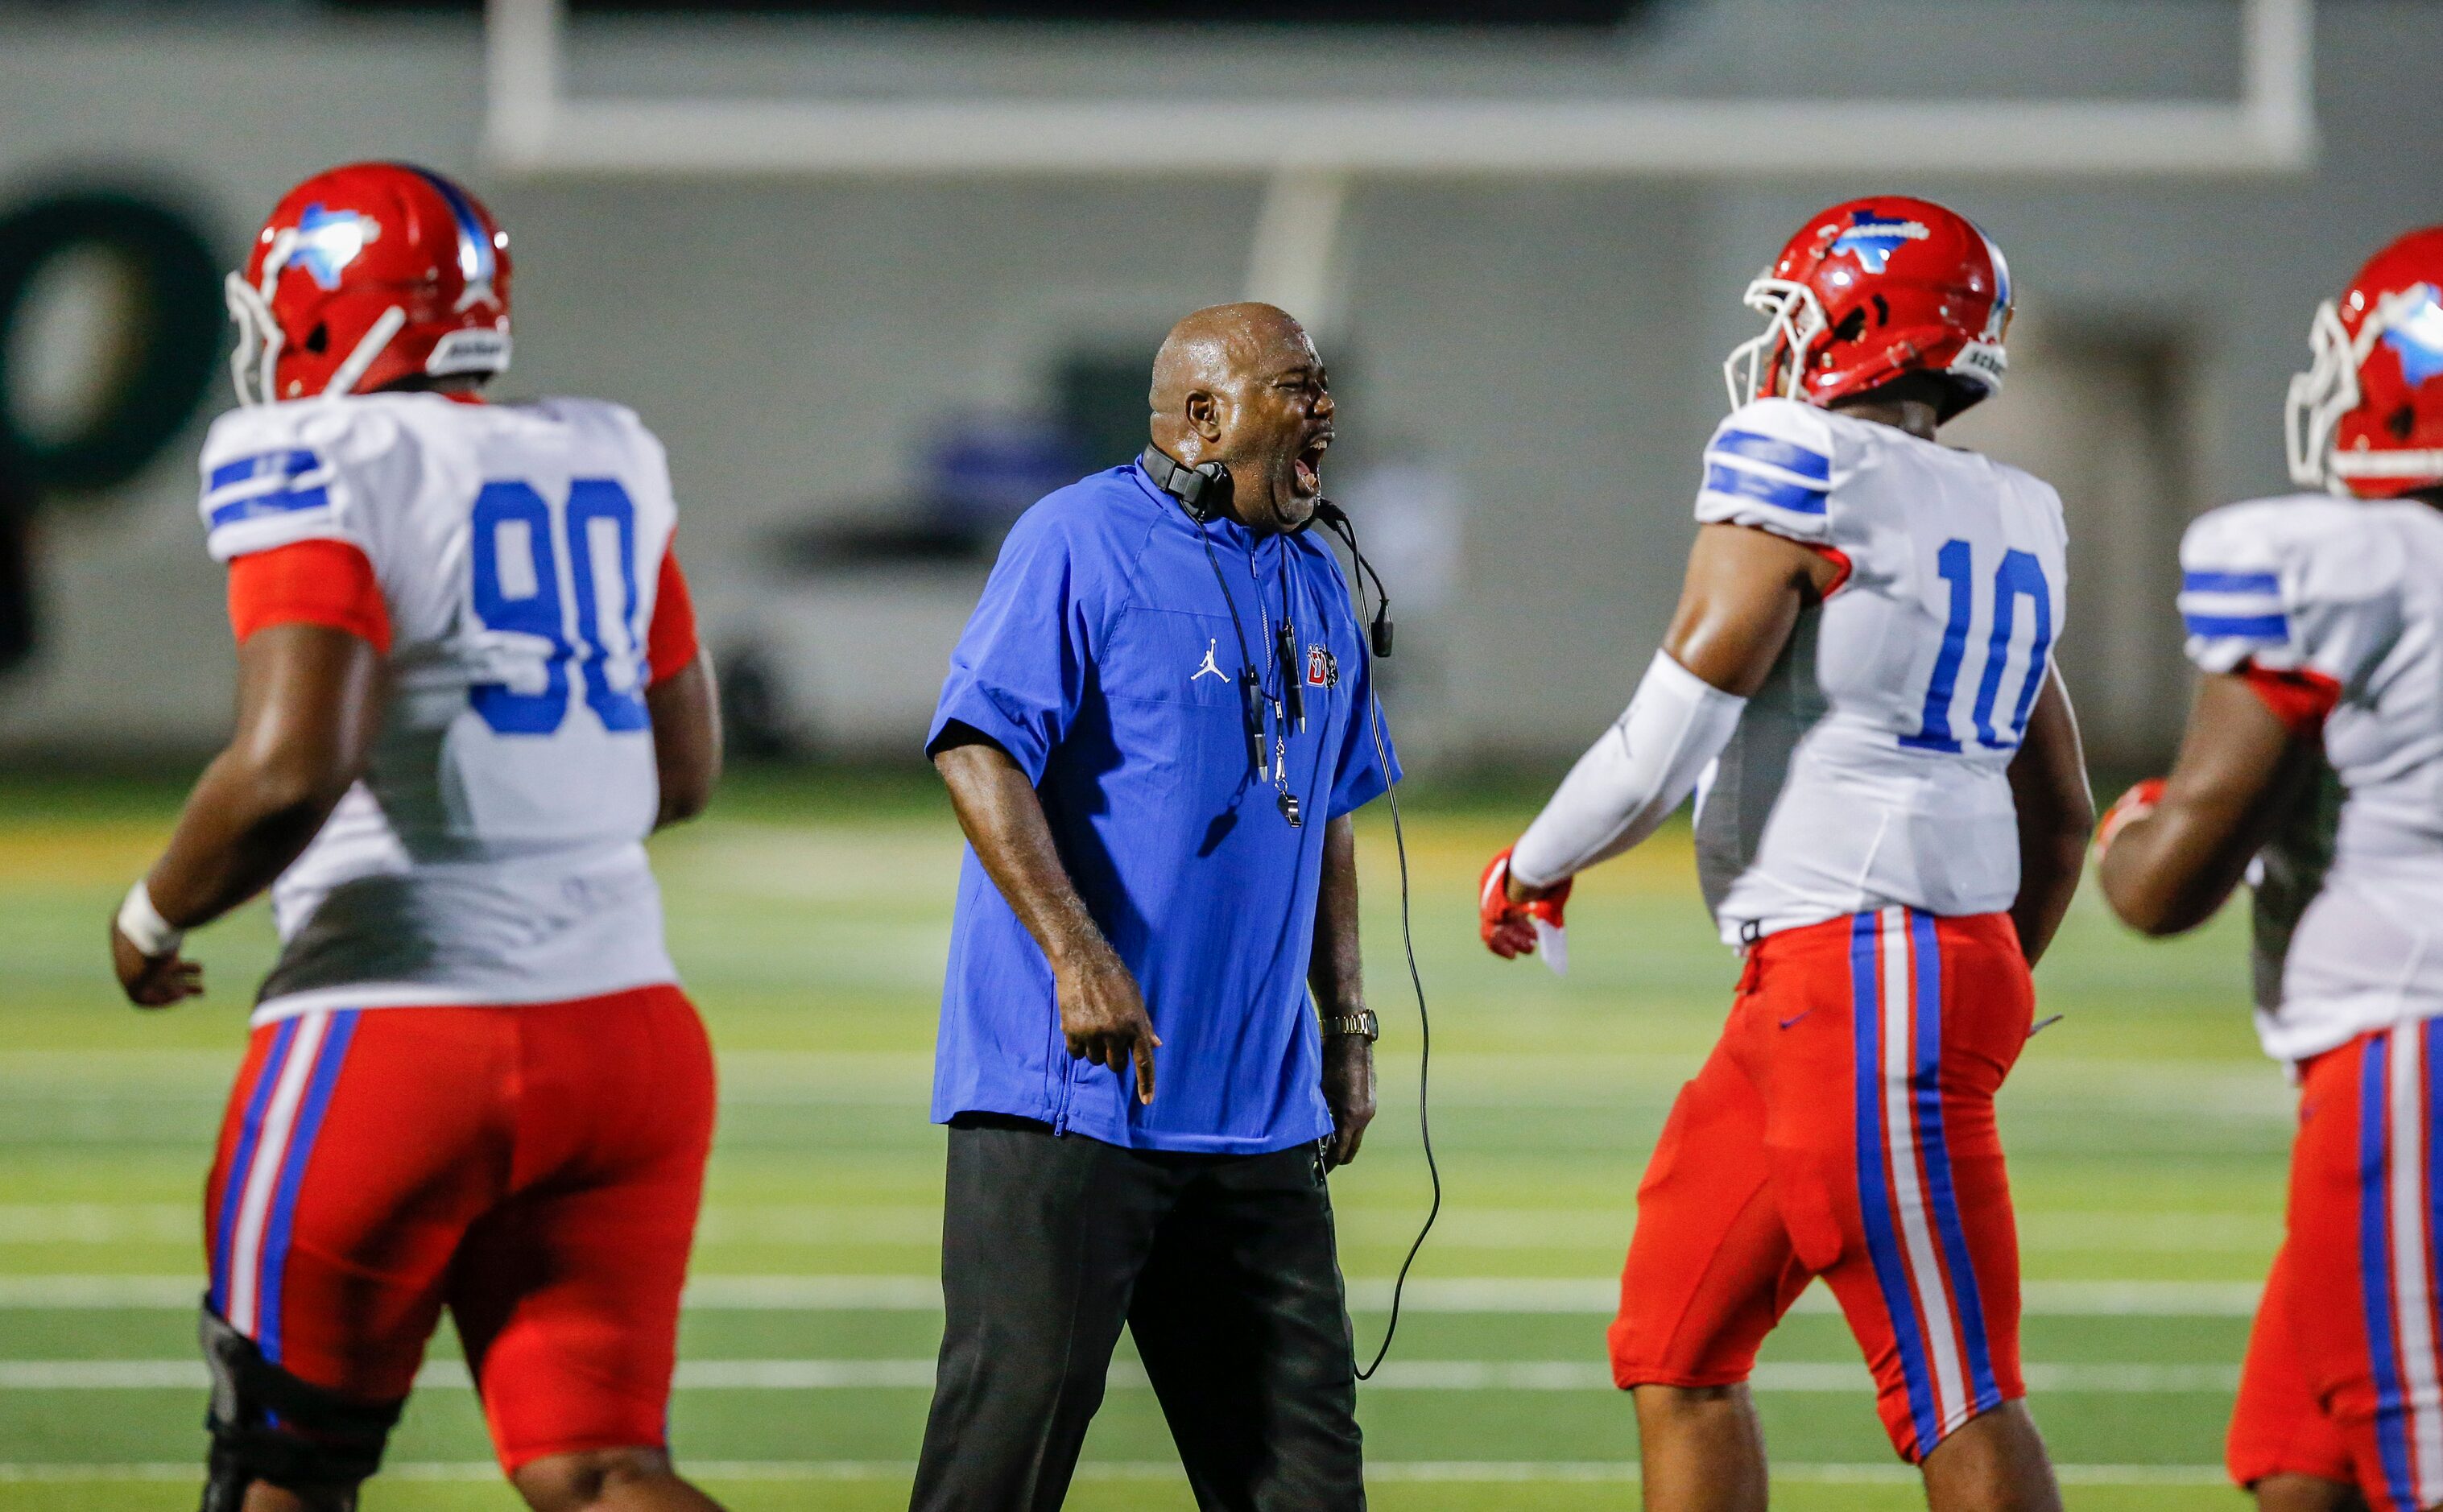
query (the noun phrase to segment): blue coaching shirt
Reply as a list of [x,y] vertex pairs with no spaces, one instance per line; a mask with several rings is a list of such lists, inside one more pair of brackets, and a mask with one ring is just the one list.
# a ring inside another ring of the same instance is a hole
[[[999,742],[1034,782],[1073,884],[1142,991],[1159,1037],[1153,1103],[1138,1102],[1132,1078],[1067,1054],[1048,961],[969,848],[963,863],[937,1048],[933,1120],[974,1110],[1035,1119],[1120,1146],[1204,1153],[1262,1154],[1325,1137],[1333,1125],[1320,1090],[1320,1039],[1306,988],[1326,822],[1373,800],[1387,785],[1368,719],[1369,684],[1359,628],[1335,559],[1313,535],[1257,537],[1228,519],[1204,525],[1223,573],[1217,584],[1194,521],[1133,463],[1053,492],[1013,528],[955,652],[927,744],[958,720]],[[1293,829],[1279,812],[1272,781],[1253,782],[1235,684],[1241,655],[1222,596],[1225,583],[1266,685],[1277,697],[1284,674],[1303,681],[1307,727],[1287,733],[1287,779],[1307,821]],[[1285,558],[1296,665],[1273,666]]]

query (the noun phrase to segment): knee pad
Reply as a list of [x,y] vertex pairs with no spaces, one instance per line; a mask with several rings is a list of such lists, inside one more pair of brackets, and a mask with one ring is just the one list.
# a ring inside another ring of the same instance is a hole
[[265,1358],[253,1340],[235,1330],[207,1304],[201,1311],[200,1340],[212,1383],[206,1426],[211,1438],[208,1478],[199,1512],[241,1512],[248,1485],[259,1481],[287,1489],[354,1487],[377,1471],[389,1433],[399,1416],[404,1401],[366,1404],[303,1380]]

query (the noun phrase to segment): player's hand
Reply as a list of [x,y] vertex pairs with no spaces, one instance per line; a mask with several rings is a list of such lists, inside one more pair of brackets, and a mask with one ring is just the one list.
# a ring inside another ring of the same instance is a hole
[[1535,953],[1538,944],[1534,922],[1539,919],[1555,930],[1564,928],[1564,908],[1572,885],[1570,879],[1541,889],[1521,883],[1511,873],[1511,849],[1505,848],[1489,863],[1479,882],[1479,935],[1488,949],[1506,960]]
[[1322,1089],[1335,1127],[1326,1142],[1326,1169],[1347,1165],[1356,1157],[1363,1137],[1376,1111],[1376,1082],[1372,1042],[1357,1034],[1325,1035],[1322,1044]]
[[123,935],[115,919],[110,926],[111,951],[118,978],[129,1001],[141,1008],[156,1009],[168,1007],[204,993],[200,965],[185,960],[177,950],[159,956],[146,956]]
[[1151,1103],[1156,1084],[1152,1051],[1162,1043],[1153,1029],[1137,984],[1117,956],[1105,947],[1075,964],[1055,970],[1056,1001],[1068,1051],[1073,1057],[1097,1063],[1125,1077],[1133,1062],[1139,1102]]
[[2165,786],[2163,778],[2148,778],[2133,786],[2112,804],[2099,822],[2091,847],[2091,858],[2099,864],[2112,841],[2129,825],[2151,814],[2160,803]]

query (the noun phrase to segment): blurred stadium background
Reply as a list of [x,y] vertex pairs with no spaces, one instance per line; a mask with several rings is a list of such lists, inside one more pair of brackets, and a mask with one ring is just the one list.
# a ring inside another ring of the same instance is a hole
[[[1733,963],[1707,940],[1682,837],[1599,878],[1568,983],[1484,958],[1468,929],[1473,869],[1626,693],[1670,610],[1720,353],[1751,329],[1738,290],[1808,210],[1871,189],[1933,193],[1976,216],[2010,253],[2021,295],[2010,390],[1957,432],[2060,483],[2075,535],[2068,672],[2103,773],[2163,759],[2184,702],[2170,550],[2186,518],[2282,484],[2278,409],[2313,306],[2391,233],[2443,214],[2443,118],[2429,107],[2443,9],[2410,0],[1428,0],[1214,6],[1054,0],[404,5],[364,0],[0,0],[0,1507],[181,1507],[203,1437],[190,1322],[201,1165],[269,928],[257,909],[202,937],[213,997],[161,1020],[119,1009],[101,962],[101,921],[228,720],[229,639],[193,507],[194,443],[227,395],[216,278],[287,184],[336,160],[405,156],[466,177],[510,228],[518,259],[516,392],[587,392],[634,405],[670,445],[688,556],[750,762],[707,821],[658,842],[676,949],[725,1050],[725,1111],[675,1413],[679,1447],[741,1507],[900,1505],[931,1352],[939,1143],[921,1114],[957,837],[913,751],[946,651],[1005,523],[1041,490],[1141,444],[1143,365],[1175,314],[1245,293],[1279,299],[1318,330],[1344,410],[1328,485],[1359,518],[1401,610],[1390,712],[1410,756],[1420,949],[1438,1012],[1437,1127],[1451,1195],[1391,1366],[1361,1401],[1386,1508],[1622,1506],[1634,1497],[1630,1413],[1603,1382],[1601,1330],[1645,1147],[1717,1022]],[[2025,1219],[2035,1403],[2083,1508],[2230,1505],[2213,1467],[2255,1284],[2277,1238],[2288,1098],[2249,1037],[2236,921],[2169,948],[2138,946],[2085,899],[2042,977],[2050,1029],[2003,1100]],[[1807,1311],[1770,1350],[1763,1401],[1791,1508],[1909,1506],[1836,1317]],[[1362,1344],[1424,1196],[1387,829],[1365,826],[1373,993],[1388,1022],[1385,1116],[1339,1192]],[[368,1507],[501,1506],[470,1401],[444,1346]],[[1157,1411],[1122,1365],[1075,1505],[1185,1506]]]

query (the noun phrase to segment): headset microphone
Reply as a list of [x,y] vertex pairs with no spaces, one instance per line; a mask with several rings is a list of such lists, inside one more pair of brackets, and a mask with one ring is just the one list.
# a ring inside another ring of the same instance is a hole
[[1377,607],[1368,626],[1372,654],[1378,658],[1387,658],[1392,655],[1395,627],[1389,616],[1389,596],[1379,574],[1359,550],[1353,524],[1344,510],[1329,500],[1318,500],[1313,514],[1348,546],[1359,570],[1372,584]]

